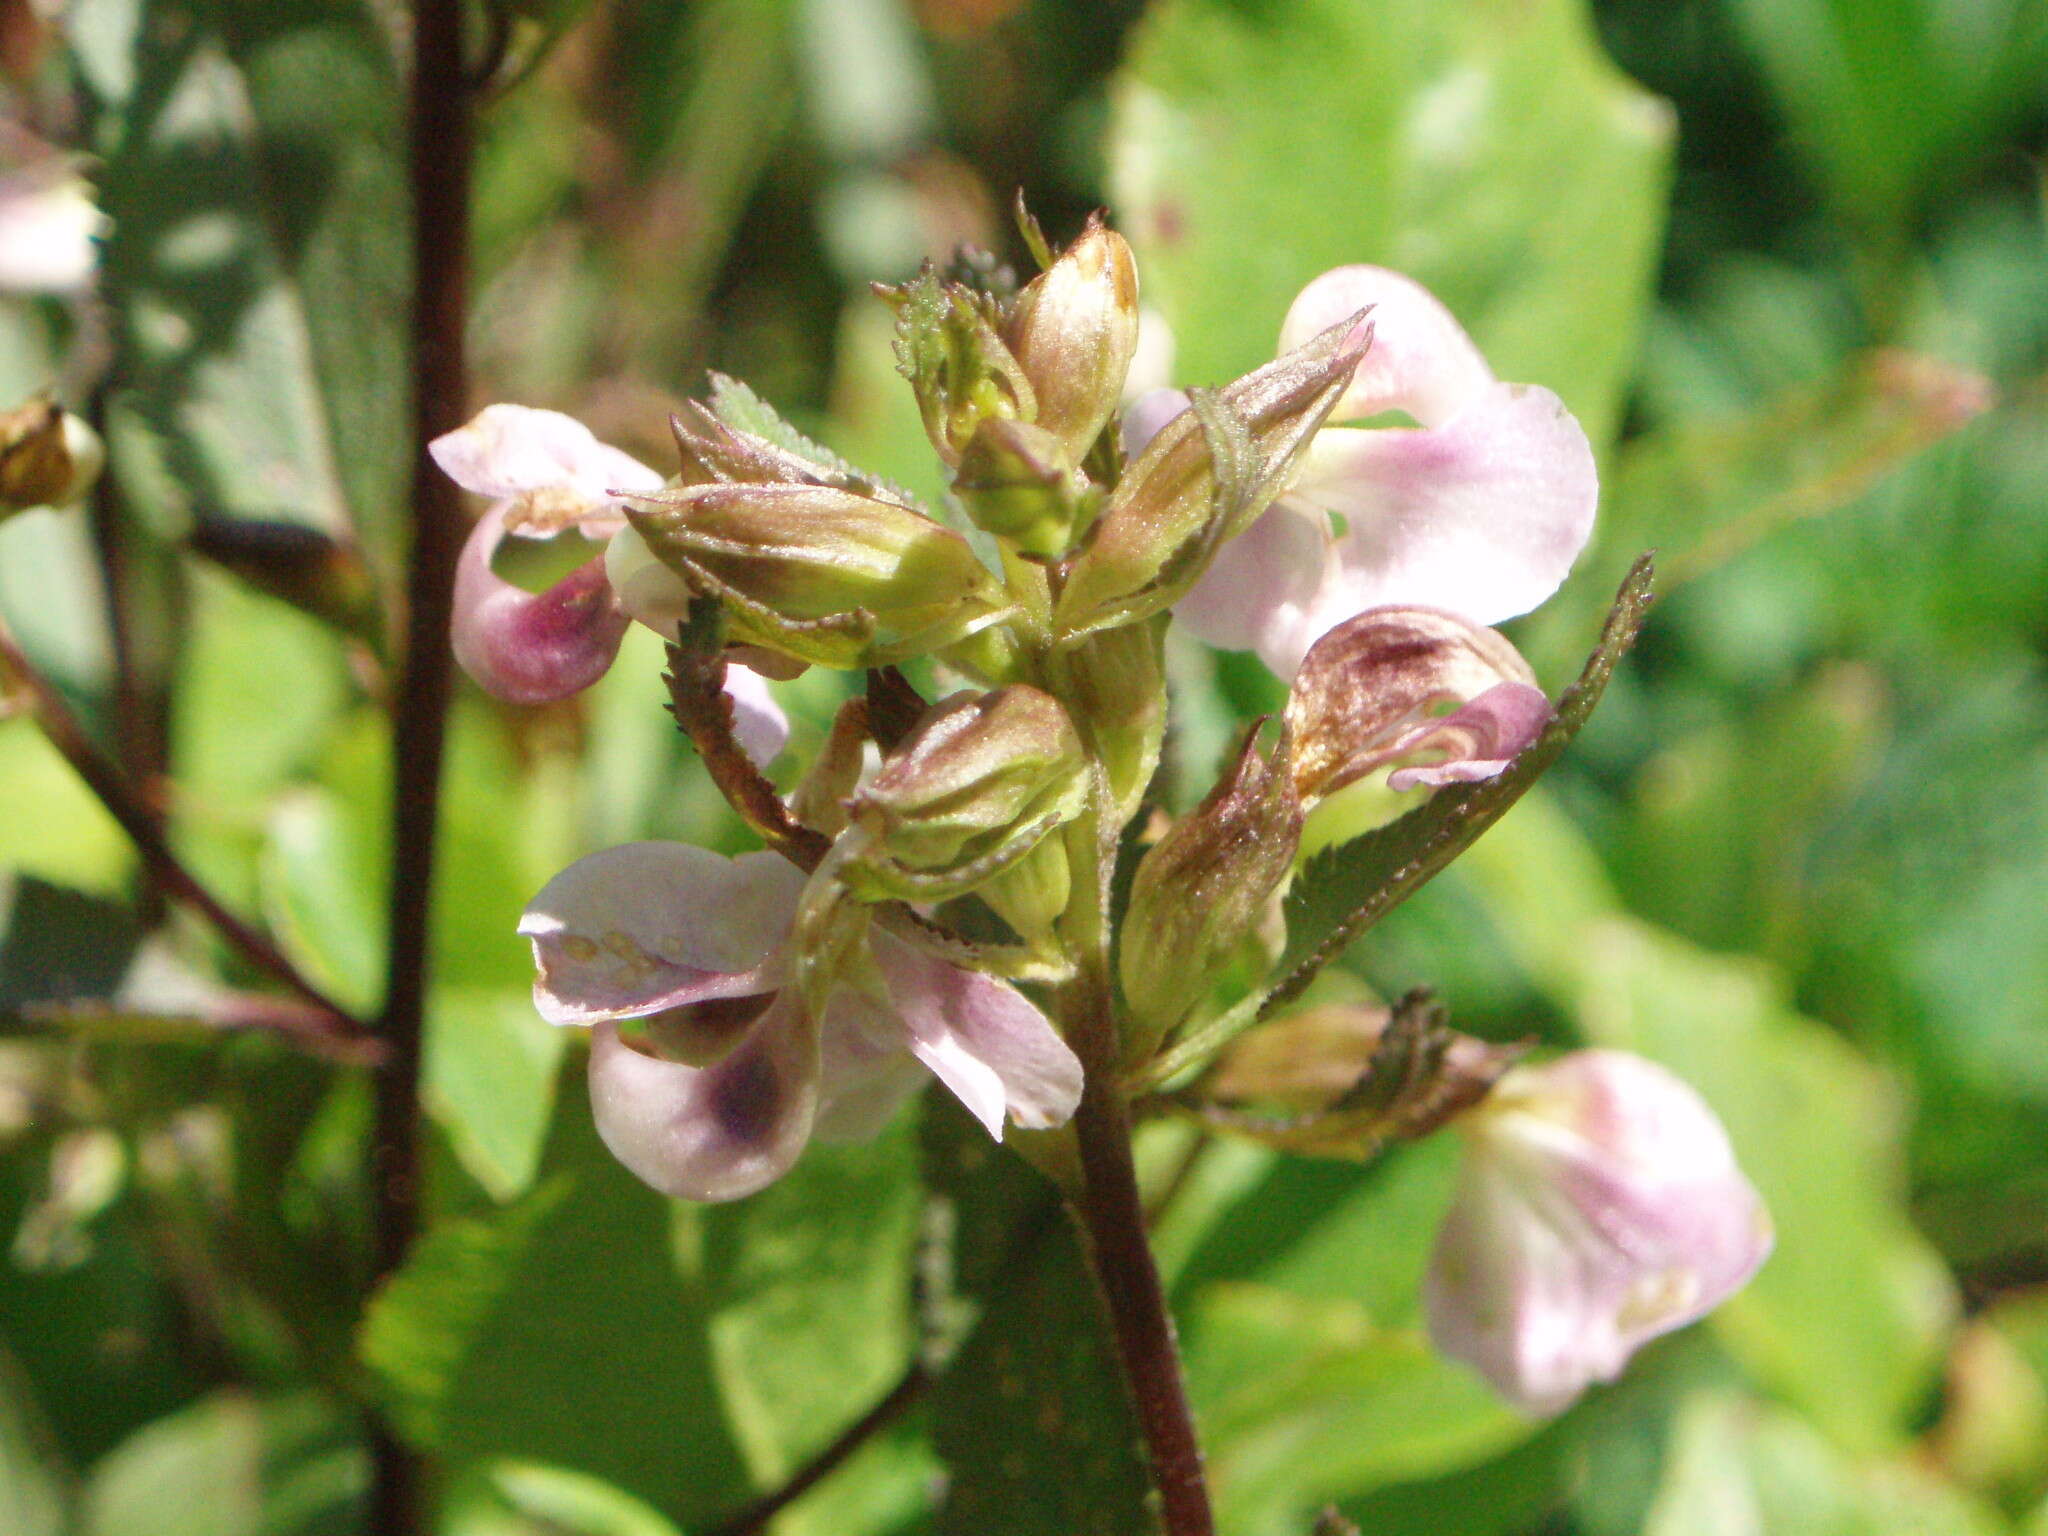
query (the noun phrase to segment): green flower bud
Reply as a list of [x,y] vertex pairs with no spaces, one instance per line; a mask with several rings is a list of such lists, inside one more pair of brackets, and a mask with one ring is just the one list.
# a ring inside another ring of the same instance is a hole
[[978,528],[1010,540],[1026,553],[1049,556],[1064,553],[1080,500],[1088,488],[1058,438],[1043,428],[999,417],[981,422],[963,455],[952,487]]
[[1069,635],[1136,621],[1168,608],[1202,575],[1220,544],[1244,531],[1290,483],[1298,460],[1342,393],[1370,341],[1370,329],[1357,316],[1330,328],[1295,350],[1211,394],[1196,391],[1192,408],[1165,425],[1125,472],[1068,576],[1055,611],[1055,628]]
[[912,384],[930,441],[947,465],[957,465],[980,423],[991,418],[1033,421],[1038,410],[1032,382],[999,333],[1000,314],[995,300],[962,284],[942,280],[929,261],[913,281],[893,288],[877,285],[875,292],[896,310],[898,369]]
[[51,397],[44,394],[0,417],[0,518],[37,506],[65,507],[79,500],[90,490],[104,466],[105,452],[100,437],[87,422],[62,410]]
[[1004,334],[1010,349],[1030,379],[1037,401],[1036,425],[1051,433],[1073,461],[1084,458],[1118,406],[1138,335],[1138,280],[1132,253],[1123,238],[1092,217],[1079,239],[1022,291]]
[[1273,763],[1260,754],[1254,730],[1232,766],[1197,809],[1176,823],[1139,863],[1122,932],[1119,966],[1125,995],[1140,1030],[1132,1045],[1142,1052],[1201,1000],[1240,941],[1251,931],[1291,870],[1304,818],[1281,750]]
[[855,893],[869,899],[938,899],[971,891],[1022,859],[1054,828],[1078,815],[1085,805],[1088,772],[1080,740],[1060,704],[1047,693],[1020,683],[988,693],[958,693],[934,705],[851,803],[852,834],[866,839],[860,854],[847,860],[841,877]]
[[650,557],[680,575],[692,590],[726,601],[733,640],[838,669],[878,666],[936,649],[1003,618],[1010,609],[1002,588],[958,534],[903,506],[838,488],[803,484],[715,483],[644,495],[627,511],[631,529],[615,538],[606,558],[615,590],[627,590],[634,568]]
[[1167,722],[1167,701],[1163,659],[1164,618],[1093,633],[1069,653],[1067,686],[1078,717],[1086,721],[1106,772],[1119,821],[1128,821],[1136,812],[1158,764]]

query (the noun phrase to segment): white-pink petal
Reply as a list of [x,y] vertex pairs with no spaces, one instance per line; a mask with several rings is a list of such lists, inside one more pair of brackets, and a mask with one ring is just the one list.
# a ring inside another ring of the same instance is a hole
[[593,536],[609,534],[622,525],[616,493],[637,494],[661,489],[663,477],[623,452],[602,443],[580,422],[562,413],[510,404],[489,405],[462,427],[432,440],[428,449],[441,469],[466,490],[534,510],[543,532],[575,522]]
[[734,1048],[714,1065],[696,1069],[645,1056],[624,1043],[612,1023],[599,1024],[592,1034],[588,1084],[596,1127],[607,1147],[633,1174],[664,1194],[697,1201],[728,1201],[756,1192],[786,1173],[811,1135],[819,1094],[818,1031],[803,1019],[793,996],[778,998]]
[[1175,615],[1194,636],[1219,649],[1256,651],[1282,679],[1291,679],[1314,640],[1349,614],[1323,623],[1316,604],[1325,587],[1332,539],[1328,517],[1318,510],[1284,499],[1267,510],[1248,531],[1222,546],[1203,575],[1175,607]]
[[723,690],[733,706],[733,735],[742,750],[758,767],[764,768],[780,754],[788,739],[789,727],[787,716],[775,699],[767,679],[746,666],[728,661]]
[[1023,1129],[1041,1129],[1065,1123],[1078,1104],[1082,1089],[1081,1063],[1043,1014],[1015,988],[997,978],[957,968],[878,931],[872,938],[873,953],[907,1033],[910,1049],[999,1140],[1006,1115]]
[[1458,1190],[1441,1232],[1423,1293],[1430,1330],[1440,1349],[1480,1370],[1507,1398],[1535,1413],[1557,1412],[1591,1382],[1613,1379],[1641,1344],[1706,1314],[1744,1284],[1771,1251],[1771,1228],[1760,1199],[1740,1171],[1719,1121],[1691,1088],[1662,1068],[1626,1053],[1586,1050],[1543,1067],[1516,1069],[1470,1117]]
[[698,1002],[770,992],[781,986],[788,968],[784,951],[804,876],[779,856],[762,851],[735,859],[679,842],[640,842],[605,849],[573,864],[543,887],[522,917],[518,931],[532,941],[538,973],[534,986],[535,1007],[552,1023],[574,1025],[644,1017]]
[[1435,429],[1326,429],[1317,435],[1287,499],[1344,518],[1313,614],[1318,634],[1366,608],[1393,604],[1444,608],[1485,626],[1527,612],[1554,593],[1591,535],[1598,493],[1597,468],[1585,433],[1554,393],[1535,386],[1491,385],[1461,415]]
[[1314,279],[1298,294],[1283,323],[1277,352],[1283,354],[1370,305],[1373,342],[1331,415],[1332,422],[1362,420],[1394,409],[1404,412],[1425,427],[1440,425],[1465,409],[1494,379],[1483,357],[1450,311],[1423,286],[1400,273],[1368,264],[1333,268]]
[[20,154],[23,162],[0,173],[0,292],[67,295],[79,293],[91,284],[99,259],[99,241],[109,223],[94,201],[92,190],[61,152],[12,133],[0,142],[0,149]]
[[504,536],[507,502],[491,507],[472,529],[459,560],[454,587],[451,638],[455,654],[466,672],[489,694],[512,703],[538,705],[565,698],[594,683],[613,664],[628,621],[614,604],[601,559],[593,559],[542,593],[531,593],[494,574],[492,559]]

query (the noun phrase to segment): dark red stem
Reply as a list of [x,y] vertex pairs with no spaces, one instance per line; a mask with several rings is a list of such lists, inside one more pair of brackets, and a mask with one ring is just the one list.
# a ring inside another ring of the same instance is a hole
[[[388,981],[379,1027],[391,1056],[376,1078],[373,1171],[377,1275],[387,1275],[401,1264],[417,1230],[419,1207],[418,1082],[428,963],[430,901],[447,706],[451,689],[449,626],[453,576],[464,532],[459,490],[428,457],[428,442],[462,423],[468,402],[464,354],[472,130],[471,88],[465,74],[460,0],[419,0],[414,13],[411,149],[414,260],[412,541],[407,575],[405,647],[394,703],[393,865],[388,914]],[[374,1481],[369,1529],[396,1536],[425,1530],[418,1463],[387,1427],[373,1432]]]

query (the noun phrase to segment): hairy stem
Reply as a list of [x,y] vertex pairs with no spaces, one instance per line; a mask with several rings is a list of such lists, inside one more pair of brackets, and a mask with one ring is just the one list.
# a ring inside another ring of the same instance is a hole
[[1069,856],[1075,867],[1075,902],[1067,935],[1078,951],[1076,980],[1062,992],[1062,1012],[1070,1040],[1085,1066],[1085,1090],[1074,1120],[1083,1171],[1079,1208],[1093,1266],[1109,1315],[1118,1359],[1129,1388],[1159,1497],[1166,1536],[1211,1536],[1214,1530],[1201,1453],[1187,1396],[1174,1325],[1150,1246],[1131,1145],[1131,1127],[1118,1068],[1120,1048],[1108,952],[1108,871],[1113,852],[1099,832],[1110,805],[1105,785],[1095,793],[1095,810],[1070,826]]
[[[427,444],[460,424],[467,407],[464,349],[471,157],[471,89],[463,62],[461,0],[423,0],[415,7],[410,149],[414,255],[412,543],[407,574],[406,644],[394,705],[393,865],[388,914],[388,969],[380,1030],[391,1053],[385,1070],[376,1076],[373,1157],[376,1274],[386,1276],[402,1262],[417,1228],[419,1193],[418,1087],[428,958],[430,899],[446,714],[451,685],[448,635],[453,576],[464,532],[459,491],[432,463]],[[396,1536],[424,1529],[418,1468],[410,1452],[386,1427],[372,1435],[373,1483],[369,1528]]]
[[12,674],[26,693],[29,707],[49,740],[135,845],[151,878],[162,892],[197,911],[239,955],[306,1003],[309,1010],[293,1017],[285,1032],[319,1036],[334,1044],[363,1043],[370,1038],[366,1027],[309,981],[268,938],[227,909],[185,866],[166,841],[160,815],[116,764],[100,750],[51,684],[35,668],[4,623],[0,621],[0,674]]

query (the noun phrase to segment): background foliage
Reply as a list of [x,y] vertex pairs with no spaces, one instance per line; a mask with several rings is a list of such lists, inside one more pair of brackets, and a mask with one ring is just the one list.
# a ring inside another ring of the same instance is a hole
[[[1464,1030],[1623,1045],[1671,1063],[1714,1102],[1778,1219],[1780,1250],[1747,1294],[1551,1424],[1522,1422],[1421,1342],[1416,1288],[1456,1150],[1439,1139],[1368,1166],[1298,1161],[1157,1126],[1141,1144],[1227,1531],[1299,1534],[1328,1502],[1374,1533],[2048,1533],[2048,182],[2048,4],[2018,0],[711,0],[694,4],[509,3],[479,169],[476,396],[564,408],[655,464],[667,406],[715,367],[741,376],[847,454],[912,484],[930,473],[867,286],[967,238],[1022,256],[1002,210],[1018,185],[1057,238],[1104,202],[1132,240],[1188,382],[1217,382],[1264,359],[1292,291],[1328,264],[1369,259],[1411,270],[1461,314],[1500,373],[1560,390],[1603,452],[1602,529],[1563,598],[1515,631],[1553,691],[1568,679],[1627,560],[1658,545],[1666,591],[1640,647],[1562,766],[1463,861],[1352,952],[1350,986],[1438,985]],[[529,893],[579,851],[636,836],[740,842],[663,716],[652,637],[636,633],[620,666],[576,708],[512,713],[465,695],[454,714],[425,1087],[434,1140],[431,1230],[367,1311],[362,1075],[194,1022],[247,974],[141,891],[126,842],[25,718],[0,730],[0,1528],[23,1536],[341,1533],[360,1519],[362,1403],[375,1402],[444,1468],[445,1528],[465,1536],[700,1532],[795,1469],[909,1373],[938,1386],[779,1522],[784,1536],[1143,1529],[1128,1446],[1068,1239],[1037,1184],[931,1104],[868,1148],[815,1150],[771,1192],[728,1209],[664,1203],[601,1153],[561,1038],[532,1018],[515,918]],[[0,527],[0,609],[44,670],[134,769],[161,773],[178,850],[343,1002],[376,1004],[385,805],[379,630],[353,609],[311,615],[197,554],[217,520],[280,519],[351,537],[386,590],[401,559],[406,249],[397,12],[378,0],[75,0],[48,52],[9,64],[16,98],[51,103],[93,154],[113,231],[93,312],[0,302],[0,405],[100,354],[113,475],[93,517],[35,513]],[[1171,796],[1192,800],[1238,718],[1273,702],[1262,671],[1191,646],[1176,653]],[[801,749],[823,730],[841,683],[815,673],[787,689]]]

